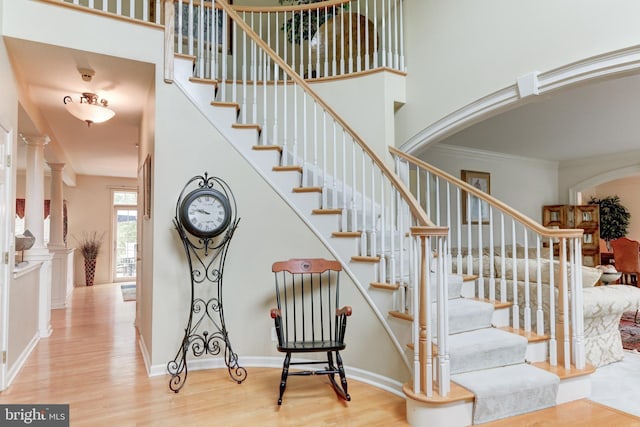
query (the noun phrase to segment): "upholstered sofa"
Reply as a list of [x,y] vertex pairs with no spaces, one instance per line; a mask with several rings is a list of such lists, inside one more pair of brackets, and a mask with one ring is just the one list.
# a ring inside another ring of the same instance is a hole
[[[599,282],[602,271],[593,267],[582,266],[581,273],[583,292],[583,311],[585,348],[587,363],[597,367],[623,359],[623,351],[619,329],[619,323],[623,312],[640,309],[640,288],[624,285],[614,285],[602,286]],[[498,301],[501,296],[501,282],[505,279],[508,300],[512,301],[514,276],[517,289],[521,328],[524,324],[525,290],[525,275],[528,275],[529,301],[531,315],[532,331],[536,330],[536,313],[538,302],[538,285],[542,290],[542,305],[544,313],[545,333],[549,333],[549,309],[550,283],[553,276],[554,292],[557,301],[558,289],[559,265],[557,261],[549,262],[547,253],[541,253],[541,260],[537,261],[533,250],[528,251],[529,259],[524,259],[524,251],[519,247],[514,264],[511,251],[508,247],[504,257],[500,256],[500,251],[496,249],[492,259],[487,249],[483,250],[482,263],[476,253],[472,253],[472,273],[483,277],[485,298],[489,296],[490,281],[492,274],[495,282],[495,297]],[[464,253],[463,260],[464,270],[466,273],[467,257]],[[451,263],[456,264],[456,255],[454,250]],[[570,278],[573,272],[569,270],[568,273]],[[555,307],[556,317],[559,307]]]

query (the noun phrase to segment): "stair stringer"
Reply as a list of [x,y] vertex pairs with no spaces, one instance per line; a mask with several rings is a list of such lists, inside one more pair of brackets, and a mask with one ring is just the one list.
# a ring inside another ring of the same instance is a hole
[[[341,261],[345,273],[351,278],[361,294],[388,335],[410,373],[413,369],[413,364],[408,358],[403,346],[393,330],[386,317],[375,302],[367,290],[372,280],[364,280],[354,271],[362,268],[331,245],[328,235],[319,230],[314,221],[311,208],[301,209],[301,203],[295,201],[309,194],[292,193],[291,189],[287,190],[276,184],[275,174],[280,172],[274,172],[253,148],[258,142],[258,133],[253,129],[232,128],[232,124],[237,122],[233,113],[233,121],[227,112],[231,108],[212,105],[213,92],[208,99],[205,88],[198,87],[202,84],[190,82],[191,72],[191,61],[186,58],[175,58],[174,79],[173,83],[197,109],[203,116],[258,173],[291,208],[316,236],[332,255]],[[379,264],[371,264],[370,269],[377,269]],[[274,163],[271,167],[278,164]]]

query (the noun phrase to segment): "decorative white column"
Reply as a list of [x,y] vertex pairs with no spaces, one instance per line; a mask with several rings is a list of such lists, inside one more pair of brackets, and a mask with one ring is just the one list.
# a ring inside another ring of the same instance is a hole
[[48,248],[53,253],[51,284],[51,309],[66,308],[73,289],[73,248],[67,248],[64,241],[63,216],[63,188],[62,171],[64,167],[64,163],[48,163],[51,170],[51,181],[50,222],[50,234]]
[[62,171],[64,167],[64,163],[48,163],[51,170],[50,213],[50,234],[48,247],[51,249],[61,248],[65,247],[63,236],[63,188]]
[[52,255],[44,244],[44,147],[49,142],[49,138],[45,136],[20,135],[27,146],[27,160],[25,206],[25,229],[29,229],[36,239],[33,247],[25,252],[25,259],[31,263],[41,263],[39,290],[39,332],[41,337],[49,337],[52,331],[51,324],[51,293]]
[[29,136],[21,135],[27,146],[27,158],[26,183],[25,206],[25,229],[28,229],[35,237],[35,242],[31,249],[27,251],[25,255],[29,253],[48,253],[44,244],[44,147],[49,142],[49,138],[45,136]]

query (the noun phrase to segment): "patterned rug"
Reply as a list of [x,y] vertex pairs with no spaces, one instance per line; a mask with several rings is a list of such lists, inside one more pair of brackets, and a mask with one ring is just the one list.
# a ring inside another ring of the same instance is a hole
[[624,349],[640,351],[640,313],[638,316],[638,323],[635,323],[634,319],[636,315],[635,311],[624,312],[622,315],[619,328]]

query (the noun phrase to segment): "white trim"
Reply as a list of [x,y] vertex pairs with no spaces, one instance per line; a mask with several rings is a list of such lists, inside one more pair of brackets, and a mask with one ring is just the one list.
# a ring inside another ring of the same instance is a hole
[[149,353],[143,337],[141,334],[138,334],[138,344],[148,376],[160,375],[156,373],[154,371],[155,368],[151,365]]
[[578,198],[578,194],[584,190],[591,188],[604,183],[629,176],[640,174],[640,165],[636,165],[613,170],[591,177],[576,184],[569,188],[569,204],[577,204]]
[[481,160],[497,162],[504,161],[515,161],[528,163],[535,167],[553,170],[557,170],[559,165],[558,161],[545,160],[497,152],[490,151],[474,148],[444,144],[437,144],[429,147],[424,153],[424,158],[428,158],[429,152],[438,152],[444,155],[451,155],[457,157],[463,156],[472,157],[476,160]]
[[[430,144],[437,142],[473,124],[526,103],[528,99],[519,97],[518,87],[517,83],[506,87],[479,99],[436,121],[416,134],[399,147],[402,151],[413,154],[424,149]],[[548,93],[571,86],[584,83],[590,80],[640,70],[640,45],[635,46],[603,54],[572,63],[544,73],[537,74],[538,80],[537,88],[540,95]]]
[[40,334],[37,330],[27,345],[23,350],[13,365],[12,365],[7,374],[6,386],[8,387],[12,382],[20,371],[26,362],[32,351],[34,350],[40,339]]
[[[406,396],[402,390],[403,385],[399,382],[390,378],[375,373],[352,367],[345,366],[345,372],[348,381],[353,380],[365,383],[377,388],[387,391],[399,397],[405,398]],[[245,368],[271,368],[281,370],[283,362],[283,357],[273,356],[251,356],[247,357],[238,357],[238,365]],[[196,371],[212,369],[227,369],[223,358],[219,357],[215,358],[195,359],[187,359],[188,371]],[[149,371],[149,377],[153,376],[168,375],[167,369],[166,365],[153,365]],[[302,362],[311,361],[311,359],[295,358],[290,362]],[[311,366],[299,365],[300,369],[314,369],[312,364]],[[249,377],[252,373],[247,369]]]

